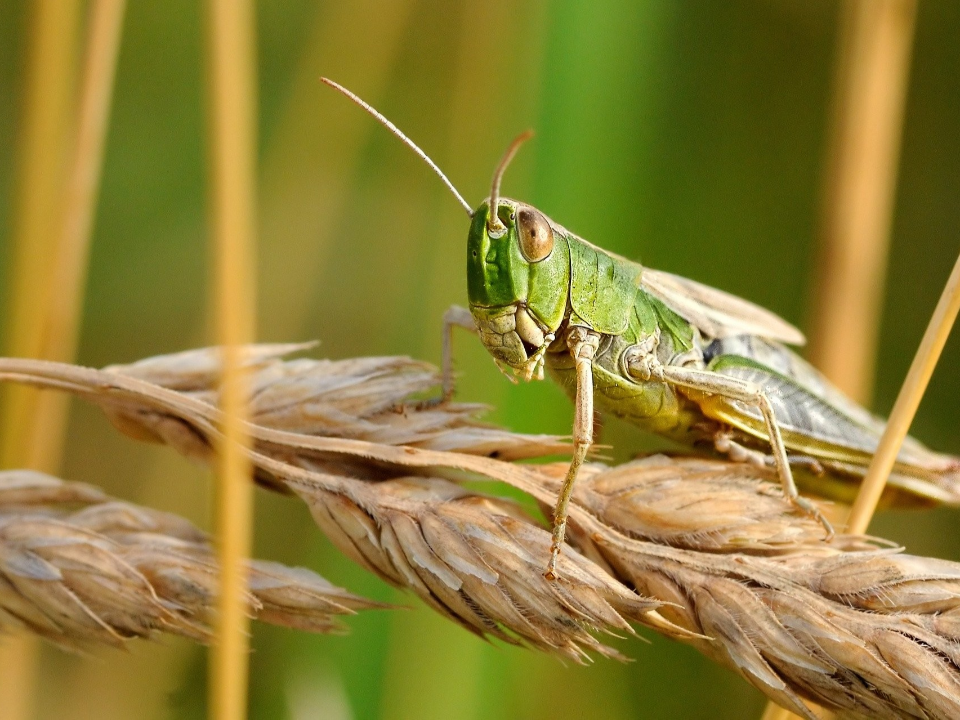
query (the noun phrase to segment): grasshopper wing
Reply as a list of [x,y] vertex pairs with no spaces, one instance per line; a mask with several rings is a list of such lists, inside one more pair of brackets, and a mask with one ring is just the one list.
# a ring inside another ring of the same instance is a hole
[[[823,380],[824,386],[818,387],[806,376],[804,384],[800,384],[796,372],[784,373],[785,368],[773,369],[758,359],[769,360],[769,354],[755,353],[756,359],[732,354],[723,354],[713,357],[708,366],[709,370],[758,385],[764,389],[771,403],[786,446],[791,452],[814,458],[852,478],[862,478],[877,446],[885,424],[844,397]],[[916,498],[960,506],[960,460],[931,451],[913,438],[906,438],[888,483]],[[702,411],[708,416],[726,423],[761,441],[760,448],[769,441],[762,415],[756,407],[720,396],[712,396],[696,399]],[[794,371],[805,365],[801,359],[793,357]],[[793,355],[782,346],[780,353]],[[724,348],[742,352],[743,348]]]
[[728,293],[673,274],[644,267],[640,280],[640,286],[696,327],[709,339],[719,339],[739,335],[751,335],[796,345],[805,344],[804,335],[796,328],[770,311]]

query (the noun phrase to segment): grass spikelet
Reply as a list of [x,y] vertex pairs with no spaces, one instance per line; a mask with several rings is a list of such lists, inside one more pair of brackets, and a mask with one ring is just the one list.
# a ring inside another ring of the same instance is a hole
[[553,584],[543,577],[543,559],[550,548],[550,534],[511,502],[472,494],[442,479],[401,478],[356,488],[356,493],[338,494],[302,480],[290,482],[295,492],[308,503],[319,526],[345,553],[392,584],[408,587],[437,611],[478,635],[489,635],[513,643],[519,642],[581,662],[588,657],[586,650],[620,658],[619,653],[597,641],[588,631],[596,629],[632,634],[628,620],[638,621],[660,604],[638,596],[574,551],[564,555],[562,580]]
[[[792,510],[767,470],[717,460],[652,456],[613,468],[590,464],[572,500],[570,544],[562,556],[561,581],[548,584],[542,576],[549,540],[549,529],[515,503],[464,488],[453,481],[465,478],[497,480],[514,486],[549,508],[562,478],[561,464],[531,465],[500,461],[496,442],[477,452],[474,431],[483,427],[463,406],[425,402],[420,388],[406,399],[389,391],[391,373],[406,393],[409,375],[426,369],[418,362],[397,358],[328,362],[280,360],[276,348],[252,347],[246,351],[254,387],[270,388],[264,378],[300,375],[296,392],[324,411],[323,429],[305,420],[306,434],[285,414],[281,429],[250,423],[250,458],[260,479],[302,497],[323,530],[348,556],[393,584],[408,587],[440,613],[472,631],[582,661],[590,654],[619,656],[594,636],[596,630],[630,635],[633,622],[693,646],[712,659],[731,668],[781,706],[812,719],[806,700],[857,718],[954,718],[960,711],[960,563],[908,555],[878,539],[849,534],[824,543],[819,523]],[[132,435],[170,442],[182,451],[209,460],[219,438],[221,417],[209,388],[215,386],[215,350],[169,358],[170,367],[207,368],[210,387],[169,374],[162,357],[150,360],[153,376],[190,391],[177,391],[144,381],[144,364],[101,371],[36,361],[0,358],[0,377],[67,389],[103,406],[111,418]],[[355,428],[378,432],[387,412],[398,431],[408,422],[423,446],[376,443]],[[337,405],[344,431],[336,429],[329,399],[349,386],[350,403]],[[525,436],[496,430],[504,447],[521,447]],[[534,437],[530,448],[553,447],[557,440]],[[336,383],[321,379],[326,369],[338,377]],[[421,414],[434,419],[424,435]]]
[[[207,536],[187,521],[177,516],[113,500],[91,486],[63,481],[35,471],[0,471],[0,629],[24,628],[65,648],[82,650],[93,644],[123,645],[129,638],[150,638],[163,631],[203,642],[212,640],[210,628],[218,587],[219,569]],[[249,614],[261,621],[312,632],[343,632],[338,617],[378,605],[333,586],[310,570],[255,560],[249,562],[250,587],[245,599]]]
[[[260,344],[247,347],[243,364],[251,373],[250,423],[257,425],[307,435],[354,439],[390,445],[404,445],[434,450],[444,450],[516,460],[568,452],[568,445],[556,436],[517,434],[480,422],[476,416],[485,408],[481,405],[458,403],[435,404],[425,401],[440,379],[433,365],[403,357],[367,357],[335,361],[304,358],[283,361],[284,356],[310,348],[314,344]],[[217,381],[221,365],[216,353],[209,349],[199,349],[105,368],[110,371],[178,391],[209,404],[218,403]],[[135,435],[150,427],[150,421],[140,415],[125,423],[122,405],[109,412],[112,420],[124,431]],[[166,431],[163,418],[156,418],[156,433],[160,440]],[[205,456],[205,450],[192,451]]]

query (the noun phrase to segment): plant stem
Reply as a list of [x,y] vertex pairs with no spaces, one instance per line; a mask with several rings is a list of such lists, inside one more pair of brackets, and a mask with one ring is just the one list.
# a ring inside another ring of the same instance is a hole
[[916,0],[856,0],[847,4],[841,30],[834,95],[834,108],[821,222],[821,245],[815,296],[809,359],[844,392],[862,404],[868,402],[872,390],[876,349],[892,218],[916,7]]
[[[859,402],[866,403],[871,395],[882,295],[884,287],[903,118],[916,13],[916,0],[847,0],[840,31],[833,117],[821,224],[822,242],[816,289],[809,359],[838,387]],[[769,702],[762,720],[788,720],[796,715]]]
[[[79,102],[76,141],[64,192],[62,220],[58,232],[43,310],[40,357],[67,362],[73,359],[78,341],[93,227],[102,172],[104,151],[126,0],[97,0],[91,4],[82,82]],[[39,467],[55,458],[58,466],[65,434],[68,406],[66,398],[47,393],[39,398],[36,420],[26,444],[33,450],[28,466]]]
[[903,384],[881,440],[852,509],[847,532],[860,534],[866,531],[901,446],[960,309],[960,257],[958,257]]
[[220,396],[224,419],[224,440],[219,449],[215,522],[221,571],[216,643],[210,655],[210,718],[237,720],[246,717],[249,661],[248,619],[245,598],[246,576],[242,565],[250,554],[253,499],[250,462],[245,453],[250,441],[243,428],[247,415],[248,383],[242,368],[241,345],[253,340],[255,299],[253,265],[256,220],[255,165],[255,67],[254,16],[252,3],[235,0],[211,0],[208,6],[209,96],[210,100],[209,137],[211,192],[210,197],[217,339],[223,349],[224,367]]
[[[80,3],[39,3],[34,20],[30,78],[26,103],[17,216],[17,253],[14,265],[7,346],[9,354],[69,361],[74,356],[82,307],[87,265],[125,4],[124,0],[98,0],[91,5],[74,145],[68,164],[63,161],[74,126],[70,118]],[[0,467],[27,467],[54,472],[60,466],[68,406],[66,397],[22,389],[7,394],[0,426]],[[0,703],[5,719],[29,718],[39,652],[34,639],[18,638],[5,643],[0,660]]]

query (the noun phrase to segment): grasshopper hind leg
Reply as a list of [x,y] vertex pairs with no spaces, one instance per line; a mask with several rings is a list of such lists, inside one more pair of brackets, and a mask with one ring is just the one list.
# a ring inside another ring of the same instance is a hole
[[827,541],[834,537],[833,527],[813,502],[799,495],[793,477],[789,460],[773,407],[763,387],[754,383],[709,371],[666,365],[656,367],[656,379],[683,388],[707,395],[721,396],[752,405],[758,408],[763,418],[777,471],[785,497],[792,505],[818,521],[824,528]]

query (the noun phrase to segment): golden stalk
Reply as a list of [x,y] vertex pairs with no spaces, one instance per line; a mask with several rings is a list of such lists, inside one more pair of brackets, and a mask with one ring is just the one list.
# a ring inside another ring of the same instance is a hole
[[960,256],[953,269],[920,344],[892,411],[885,430],[870,465],[852,509],[848,525],[849,531],[855,533],[864,533],[868,526],[898,454],[960,308]]
[[[62,189],[63,163],[73,89],[73,79],[80,3],[67,1],[60,3],[39,3],[34,6],[31,21],[27,80],[25,87],[19,142],[18,173],[12,264],[5,303],[6,353],[15,356],[35,357],[39,355],[39,308],[44,286],[45,269],[49,264],[53,222]],[[9,720],[22,720],[32,715],[32,702],[40,645],[29,635],[12,635],[0,643],[0,706]],[[31,453],[25,448],[24,432],[30,425],[39,389],[11,385],[4,389],[0,420],[0,468],[22,466]]]
[[[97,0],[91,4],[75,144],[64,192],[61,221],[52,258],[52,267],[46,287],[41,324],[41,357],[65,361],[73,358],[77,344],[93,226],[102,170],[103,158],[126,0]],[[25,462],[29,467],[56,468],[61,455],[68,406],[65,398],[50,394],[39,397],[36,418],[26,442],[33,455]]]
[[215,279],[216,334],[224,356],[220,402],[224,415],[223,434],[217,466],[216,526],[221,574],[216,643],[210,656],[210,717],[220,720],[240,720],[246,716],[249,660],[248,619],[244,600],[247,582],[244,564],[251,551],[253,499],[250,481],[251,467],[246,452],[249,440],[244,429],[247,413],[248,384],[242,369],[242,346],[253,338],[255,299],[253,264],[256,220],[255,165],[255,90],[256,74],[253,4],[231,0],[211,0],[208,9],[209,94],[211,107],[209,126],[211,193],[212,255]]
[[[41,312],[50,277],[47,270],[52,263],[56,223],[63,192],[67,143],[73,128],[72,115],[78,22],[81,3],[67,1],[60,3],[38,3],[33,8],[28,75],[24,96],[18,158],[13,254],[6,301],[5,350],[11,356],[41,357]],[[0,458],[5,466],[24,465],[31,454],[25,451],[34,412],[36,389],[11,386],[5,389],[0,442]]]
[[[43,3],[37,7],[33,32],[31,75],[26,106],[16,250],[8,343],[11,353],[65,360],[72,359],[76,343],[89,248],[124,9],[123,0],[97,0],[91,8],[76,126],[67,120],[72,97],[79,2]],[[65,428],[67,397],[20,392],[7,396],[2,425],[2,466],[20,465],[53,470],[60,464]],[[0,683],[0,701],[8,718],[28,717],[38,652],[31,640],[18,639],[8,644],[0,661],[4,683]],[[75,127],[70,163],[65,163],[66,146]]]
[[828,153],[828,164],[821,223],[821,251],[816,282],[809,359],[842,390],[859,402],[867,402],[871,393],[894,198],[917,0],[848,0],[840,33],[839,59],[834,94],[834,114]]
[[[816,280],[809,359],[845,393],[864,404],[871,395],[894,200],[917,0],[846,0],[840,33],[834,93],[834,108],[822,213],[819,272]],[[787,720],[795,715],[771,703],[767,707],[762,720]],[[878,499],[883,485],[875,490]]]
[[40,649],[39,642],[34,638],[24,633],[7,637],[0,646],[0,666],[4,670],[0,674],[0,701],[4,710],[4,717],[10,720],[25,720],[33,715],[33,700]]

